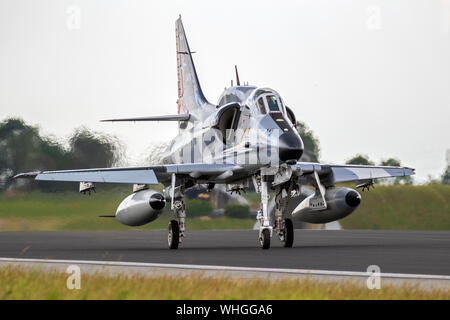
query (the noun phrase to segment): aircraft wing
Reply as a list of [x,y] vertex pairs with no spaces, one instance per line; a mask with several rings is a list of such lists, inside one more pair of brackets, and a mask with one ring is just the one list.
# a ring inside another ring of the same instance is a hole
[[233,164],[197,164],[179,164],[163,165],[144,167],[103,168],[71,170],[32,172],[18,174],[14,178],[33,178],[38,181],[54,181],[77,182],[110,183],[141,184],[147,184],[151,185],[170,182],[172,178],[172,174],[199,179],[223,180],[231,177],[236,174],[251,171],[251,168]]
[[[15,178],[33,178],[38,181],[55,181],[78,182],[107,183],[142,184],[154,185],[160,183],[166,184],[170,182],[174,173],[178,177],[184,177],[213,182],[223,182],[230,179],[247,178],[261,167],[252,165],[194,163],[192,164],[176,164],[141,167],[102,168],[35,172],[31,172],[18,174]],[[414,175],[414,169],[406,167],[374,166],[354,165],[336,165],[302,162],[298,162],[291,167],[299,176],[307,176],[315,172],[319,175],[321,181],[327,185],[333,185],[340,182],[361,181],[369,181],[380,178],[399,177]]]
[[331,184],[342,182],[361,181],[366,181],[374,179],[396,177],[403,177],[415,174],[414,169],[406,167],[378,166],[354,165],[332,165],[315,163],[299,162],[293,166],[293,168],[301,171],[303,175],[316,171],[321,178]]

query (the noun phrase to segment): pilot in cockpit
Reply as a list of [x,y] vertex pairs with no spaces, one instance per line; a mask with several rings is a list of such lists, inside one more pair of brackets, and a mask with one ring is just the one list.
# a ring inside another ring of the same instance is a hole
[[264,105],[263,97],[260,97],[258,100],[257,105],[258,103],[259,110],[261,113],[262,114],[266,114],[265,103]]

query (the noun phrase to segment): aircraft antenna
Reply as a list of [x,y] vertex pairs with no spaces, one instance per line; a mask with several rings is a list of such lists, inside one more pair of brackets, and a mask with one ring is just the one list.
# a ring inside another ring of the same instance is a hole
[[240,86],[240,81],[238,72],[237,65],[235,65],[236,80],[237,87],[238,86]]

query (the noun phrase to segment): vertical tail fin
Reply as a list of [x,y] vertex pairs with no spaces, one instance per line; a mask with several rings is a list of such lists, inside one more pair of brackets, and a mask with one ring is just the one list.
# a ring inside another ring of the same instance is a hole
[[180,16],[176,23],[176,39],[177,61],[178,89],[178,113],[186,113],[205,104],[209,104],[203,93],[199,82],[189,46]]

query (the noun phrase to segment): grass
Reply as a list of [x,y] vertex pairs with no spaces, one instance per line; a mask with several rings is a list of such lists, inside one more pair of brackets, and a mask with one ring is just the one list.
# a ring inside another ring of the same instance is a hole
[[236,279],[223,277],[211,278],[196,274],[182,277],[167,276],[121,275],[110,275],[97,273],[81,275],[81,290],[68,290],[66,286],[68,274],[51,271],[46,272],[35,269],[26,269],[8,266],[0,269],[0,299],[129,299],[225,299],[229,300],[242,299],[262,300],[277,299],[419,299],[450,299],[450,290],[443,289],[423,290],[416,286],[408,285],[397,286],[385,285],[379,290],[370,290],[359,284],[352,282],[319,282],[309,279],[272,281],[268,279]]
[[[99,215],[114,215],[117,207],[129,192],[120,189],[96,193],[91,196],[84,196],[74,192],[56,193],[49,193],[35,192],[10,196],[4,194],[0,195],[0,231],[14,231],[25,230],[29,231],[42,230],[111,230],[152,229],[166,229],[171,216],[167,209],[160,218],[149,224],[139,227],[129,227],[121,224],[112,218],[100,218]],[[188,219],[186,226],[188,230],[223,229],[251,229],[255,220],[249,219],[235,219],[224,217],[219,218],[197,217]]]
[[384,229],[407,230],[450,230],[450,185],[432,184],[434,185],[410,186],[395,185],[389,186],[378,185],[369,192],[360,192],[362,196],[361,204],[355,212],[340,221],[344,229]]

